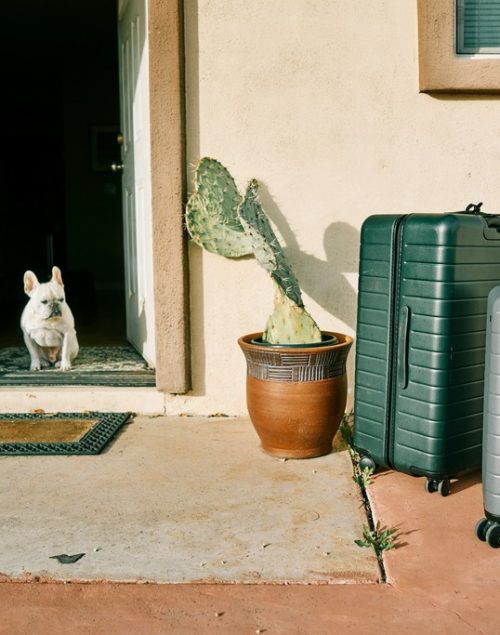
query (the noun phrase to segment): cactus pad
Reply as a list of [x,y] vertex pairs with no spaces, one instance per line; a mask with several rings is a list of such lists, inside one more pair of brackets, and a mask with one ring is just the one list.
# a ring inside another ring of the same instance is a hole
[[251,241],[246,235],[238,217],[237,210],[242,198],[237,189],[234,180],[226,168],[216,160],[206,157],[198,163],[195,173],[195,190],[187,202],[185,217],[187,229],[194,242],[211,252],[228,257],[241,257],[252,253]]
[[254,254],[258,261],[268,272],[276,283],[289,298],[299,307],[303,306],[300,287],[296,277],[271,226],[269,221],[258,200],[258,182],[254,179],[249,183],[244,199],[238,209],[239,218],[247,233],[251,238]]
[[321,331],[316,323],[303,306],[299,306],[296,304],[277,287],[275,298],[275,307],[273,312],[268,319],[262,338],[266,342],[272,344],[307,344],[321,342],[322,338]]

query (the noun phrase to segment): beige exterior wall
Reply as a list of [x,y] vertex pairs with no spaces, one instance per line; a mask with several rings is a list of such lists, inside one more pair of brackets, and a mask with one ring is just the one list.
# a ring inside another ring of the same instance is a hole
[[[445,211],[463,209],[470,202],[484,201],[484,211],[500,211],[500,181],[498,174],[500,111],[497,97],[435,96],[419,93],[417,3],[413,0],[251,0],[185,0],[187,143],[188,183],[191,188],[192,166],[200,156],[210,155],[225,163],[242,187],[253,176],[261,182],[263,204],[281,235],[304,291],[306,305],[323,329],[355,333],[357,272],[360,225],[369,214]],[[231,262],[189,245],[193,391],[184,396],[167,396],[167,412],[222,413],[245,413],[244,359],[235,341],[239,335],[262,329],[272,306],[272,284],[254,260]],[[354,356],[351,352],[350,381],[352,399]]]

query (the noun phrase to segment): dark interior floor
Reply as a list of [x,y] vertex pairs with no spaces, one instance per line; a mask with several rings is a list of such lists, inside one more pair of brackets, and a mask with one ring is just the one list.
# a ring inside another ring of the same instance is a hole
[[75,309],[74,314],[77,333],[79,341],[82,346],[118,346],[127,345],[124,300],[124,293],[122,289],[118,291],[108,291],[97,296],[95,307],[89,312],[84,312],[79,316]]

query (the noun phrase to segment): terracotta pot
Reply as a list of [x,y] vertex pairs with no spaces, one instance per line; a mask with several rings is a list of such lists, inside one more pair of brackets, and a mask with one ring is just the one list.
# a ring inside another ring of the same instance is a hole
[[338,343],[294,347],[265,345],[254,342],[261,337],[262,333],[255,333],[241,337],[238,342],[247,360],[247,406],[251,420],[261,441],[262,448],[269,454],[285,458],[311,458],[329,453],[332,448],[332,442],[345,412],[347,389],[346,360],[353,341],[350,336],[338,333],[323,332],[324,337],[336,336]]

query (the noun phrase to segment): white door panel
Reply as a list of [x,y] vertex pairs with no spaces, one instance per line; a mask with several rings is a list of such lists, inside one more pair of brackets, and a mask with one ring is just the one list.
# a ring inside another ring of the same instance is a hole
[[146,0],[126,0],[119,3],[119,52],[121,125],[123,137],[122,152],[123,174],[123,202],[127,336],[130,341],[153,367],[155,362],[154,304],[153,287],[151,186],[150,165],[149,79],[147,23]]

